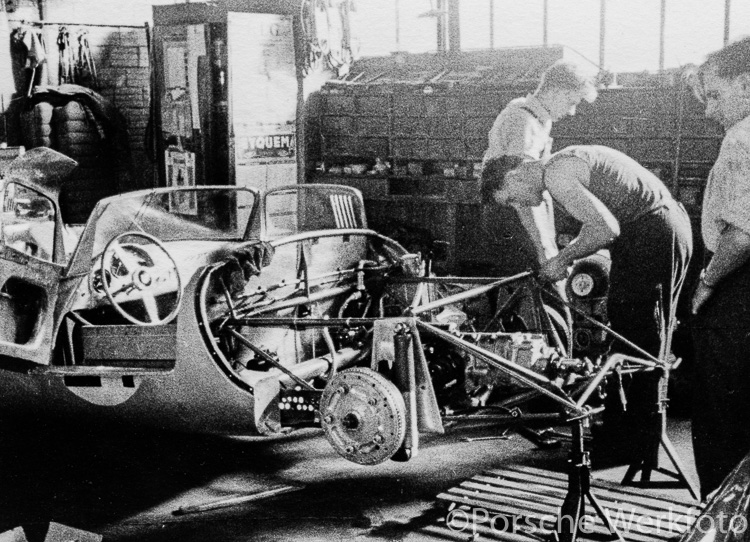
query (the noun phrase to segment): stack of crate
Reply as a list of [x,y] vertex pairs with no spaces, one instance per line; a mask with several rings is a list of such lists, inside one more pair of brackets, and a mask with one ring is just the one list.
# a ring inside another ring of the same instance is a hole
[[620,150],[658,174],[676,196],[682,200],[693,216],[697,213],[700,205],[702,188],[708,171],[718,155],[722,132],[718,124],[706,120],[702,106],[687,88],[678,84],[665,84],[656,87],[612,88],[601,90],[595,103],[579,105],[578,115],[561,120],[553,126],[554,150],[558,150],[568,145],[583,144],[605,145]]
[[[486,233],[487,222],[510,224],[512,217],[495,210],[490,218],[480,203],[478,173],[487,144],[487,135],[497,115],[510,100],[533,91],[542,70],[557,58],[542,51],[524,75],[519,77],[519,62],[504,61],[491,65],[486,52],[479,52],[475,60],[467,52],[463,72],[446,63],[445,57],[421,58],[412,67],[407,63],[370,62],[357,73],[355,82],[330,82],[321,90],[322,106],[319,112],[320,156],[309,157],[319,163],[312,181],[346,184],[362,190],[373,225],[394,221],[425,227],[454,246],[449,262],[455,270],[475,263],[522,260],[506,256],[518,253],[518,231]],[[627,85],[601,89],[596,102],[580,104],[576,115],[556,122],[553,129],[553,152],[574,144],[600,144],[621,150],[657,173],[677,197],[684,202],[694,220],[698,217],[706,176],[717,155],[722,135],[719,126],[706,120],[702,106],[678,77],[640,74],[627,79]],[[375,167],[387,163],[388,169]]]

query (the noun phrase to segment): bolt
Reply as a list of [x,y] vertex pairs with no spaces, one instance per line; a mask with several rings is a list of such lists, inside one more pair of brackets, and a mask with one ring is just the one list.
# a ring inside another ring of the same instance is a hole
[[333,423],[333,418],[331,415],[328,415],[324,417],[324,422],[329,425]]

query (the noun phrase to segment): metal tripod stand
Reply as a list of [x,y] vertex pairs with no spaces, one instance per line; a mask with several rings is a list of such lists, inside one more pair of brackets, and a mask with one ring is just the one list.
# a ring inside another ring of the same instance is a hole
[[[684,467],[666,431],[667,419],[666,415],[668,399],[667,395],[670,366],[666,364],[661,364],[656,366],[650,376],[649,386],[653,393],[653,410],[646,421],[644,434],[645,442],[638,457],[630,464],[622,480],[621,484],[640,487],[687,488],[693,498],[700,500],[698,489],[693,481],[686,476]],[[675,470],[675,472],[659,466],[659,454],[662,447],[666,453]],[[672,479],[665,481],[652,481],[651,476],[655,471]],[[636,481],[636,477],[640,471],[640,480]]]
[[[674,299],[671,304],[668,316],[662,319],[660,352],[658,357],[653,356],[607,326],[584,314],[564,300],[559,300],[591,323],[608,333],[616,339],[642,355],[646,359],[639,360],[631,358],[631,362],[652,367],[650,374],[654,377],[649,383],[653,409],[646,421],[645,444],[642,454],[630,464],[621,484],[642,487],[686,487],[693,498],[700,500],[696,484],[686,476],[685,470],[677,452],[671,442],[666,431],[667,419],[666,415],[668,400],[668,384],[670,371],[672,367],[668,359],[673,334],[676,323],[675,311],[677,295],[682,284],[672,290]],[[659,452],[663,446],[675,470],[674,472],[659,466]],[[671,477],[671,481],[661,482],[651,480],[651,475],[655,472]],[[636,482],[635,477],[641,471],[641,479]],[[664,315],[663,308],[659,305],[659,312]]]
[[591,492],[590,483],[590,475],[591,467],[589,455],[584,446],[583,431],[584,418],[580,418],[572,422],[572,444],[569,461],[568,491],[561,507],[556,531],[558,542],[576,542],[581,526],[581,521],[584,516],[586,500],[588,500],[615,540],[624,541],[623,537],[612,523],[596,498]]

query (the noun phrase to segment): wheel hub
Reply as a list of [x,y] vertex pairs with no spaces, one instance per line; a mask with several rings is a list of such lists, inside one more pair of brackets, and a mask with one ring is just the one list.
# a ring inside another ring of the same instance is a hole
[[351,461],[363,465],[374,465],[389,459],[400,447],[404,439],[406,427],[406,411],[403,397],[394,384],[378,373],[369,369],[361,368],[354,368],[339,373],[328,383],[321,398],[320,409],[323,428],[327,438],[338,454]]

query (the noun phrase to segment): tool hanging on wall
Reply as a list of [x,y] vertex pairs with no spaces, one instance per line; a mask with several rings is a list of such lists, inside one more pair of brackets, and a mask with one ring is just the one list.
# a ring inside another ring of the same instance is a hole
[[60,26],[57,42],[59,58],[59,65],[58,76],[59,84],[72,83],[94,89],[98,88],[98,83],[95,63],[91,51],[88,39],[88,29],[78,28],[72,38],[71,31],[65,26]]
[[98,83],[95,63],[94,61],[88,39],[89,33],[87,29],[79,29],[76,36],[77,48],[76,52],[77,54],[75,69],[76,79],[77,83],[92,88],[98,88]]
[[59,29],[57,41],[59,63],[58,61],[58,80],[59,84],[74,83],[74,77],[73,68],[75,61],[73,50],[70,41],[70,33],[67,27],[61,26]]

